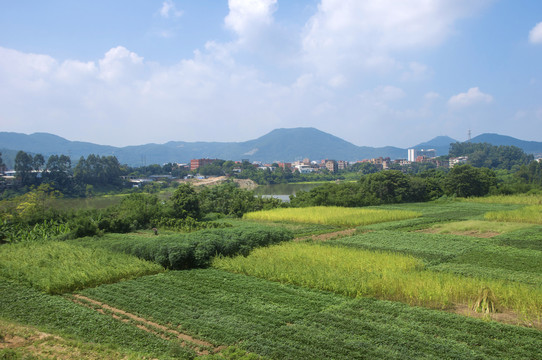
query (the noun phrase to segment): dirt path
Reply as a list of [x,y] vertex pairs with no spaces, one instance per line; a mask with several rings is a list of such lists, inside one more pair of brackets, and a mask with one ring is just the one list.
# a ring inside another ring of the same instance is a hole
[[308,240],[310,239],[314,241],[327,241],[327,240],[339,238],[348,236],[353,235],[356,231],[355,227],[354,229],[349,229],[333,232],[316,235],[314,235],[298,238],[293,241],[297,241],[296,242]]
[[212,343],[197,339],[187,334],[182,333],[171,327],[165,326],[122,310],[113,307],[93,299],[77,294],[73,294],[70,299],[74,302],[83,306],[90,308],[103,314],[108,315],[116,319],[124,322],[131,323],[135,326],[143,330],[154,334],[170,341],[172,337],[181,340],[181,346],[190,348],[195,351],[197,355],[207,355],[210,353],[216,353],[224,349],[224,346],[216,347]]

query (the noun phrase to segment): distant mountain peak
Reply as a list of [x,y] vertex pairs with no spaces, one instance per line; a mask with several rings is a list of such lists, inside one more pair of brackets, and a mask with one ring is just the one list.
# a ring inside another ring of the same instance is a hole
[[[277,128],[256,139],[242,142],[195,142],[171,141],[164,144],[148,144],[135,146],[117,147],[67,140],[59,136],[47,133],[35,133],[30,135],[8,132],[0,132],[0,148],[12,151],[21,150],[32,153],[41,153],[46,157],[55,154],[65,154],[76,160],[81,157],[91,154],[104,155],[115,155],[121,163],[136,166],[147,164],[161,164],[169,162],[185,163],[195,158],[218,158],[226,160],[239,160],[248,158],[253,161],[271,162],[277,160],[288,162],[301,158],[308,158],[312,160],[330,159],[352,161],[382,157],[389,157],[393,159],[406,158],[407,150],[391,146],[377,148],[355,145],[341,138],[312,127]],[[472,139],[473,142],[487,142],[496,145],[514,145],[529,153],[542,153],[542,142],[524,141],[507,136],[495,134],[482,134]],[[437,155],[448,155],[450,144],[458,141],[447,136],[438,136],[428,141],[412,147],[419,149],[437,149]]]

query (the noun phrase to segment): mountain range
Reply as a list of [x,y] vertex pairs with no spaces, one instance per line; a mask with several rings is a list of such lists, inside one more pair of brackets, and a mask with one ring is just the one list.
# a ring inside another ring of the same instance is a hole
[[[312,160],[331,159],[352,161],[378,157],[388,157],[395,159],[407,157],[407,149],[390,146],[376,148],[364,146],[357,146],[340,138],[313,128],[284,128],[274,130],[256,139],[243,142],[194,142],[172,141],[162,144],[148,144],[136,146],[117,147],[70,140],[48,133],[36,133],[29,135],[10,132],[0,132],[0,151],[7,166],[12,167],[16,152],[20,150],[31,153],[42,153],[45,157],[56,154],[64,154],[70,156],[75,163],[80,157],[91,154],[116,156],[120,163],[135,166],[173,162],[186,163],[195,158],[217,158],[229,160],[240,160],[261,161],[265,163],[300,160],[307,157]],[[529,153],[542,153],[542,142],[520,140],[512,137],[495,134],[482,134],[472,139],[471,142],[485,142],[495,145],[514,145]],[[437,149],[437,155],[448,155],[449,145],[458,141],[446,136],[438,136],[431,140],[411,147],[418,149]]]

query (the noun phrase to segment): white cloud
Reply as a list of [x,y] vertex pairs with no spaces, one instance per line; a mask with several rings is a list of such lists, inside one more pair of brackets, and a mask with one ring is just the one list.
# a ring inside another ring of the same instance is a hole
[[542,22],[540,22],[530,31],[529,36],[529,41],[534,44],[541,44],[542,42]]
[[235,32],[239,36],[240,41],[244,41],[252,37],[256,34],[263,28],[267,27],[273,23],[273,14],[276,9],[277,0],[228,0],[229,9],[229,13],[225,18],[225,26]]
[[107,81],[120,80],[123,78],[130,78],[130,75],[134,75],[134,70],[143,64],[143,58],[132,52],[122,46],[118,46],[109,50],[105,55],[103,59],[99,60],[100,78]]
[[[486,0],[473,1],[465,0],[443,0],[439,1],[419,0],[322,0],[315,15],[308,21],[302,39],[302,46],[306,61],[321,69],[342,67],[346,64],[359,67],[367,59],[387,59],[395,52],[434,46],[441,43],[454,32],[454,25],[457,20],[475,13],[490,1]],[[388,60],[383,65],[388,65],[394,62]]]
[[480,91],[478,87],[474,87],[469,89],[466,93],[461,93],[453,96],[449,99],[448,103],[451,107],[458,108],[466,107],[477,104],[483,103],[487,104],[493,102],[493,97]]
[[161,8],[159,12],[162,17],[165,18],[172,18],[170,17],[176,18],[182,16],[183,12],[179,10],[177,10],[175,3],[171,0],[167,0],[165,1],[164,1]]

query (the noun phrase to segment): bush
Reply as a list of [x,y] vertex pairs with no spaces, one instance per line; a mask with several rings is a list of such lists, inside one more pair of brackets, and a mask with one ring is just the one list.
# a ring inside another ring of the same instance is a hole
[[290,231],[282,228],[257,225],[246,225],[241,227],[218,229],[208,229],[186,234],[180,234],[154,237],[150,238],[146,237],[110,234],[100,239],[83,239],[79,242],[86,247],[102,247],[113,251],[127,253],[143,259],[153,261],[167,268],[177,270],[204,267],[208,266],[212,258],[217,255],[230,256],[241,254],[247,256],[252,249],[290,240],[294,237]]

